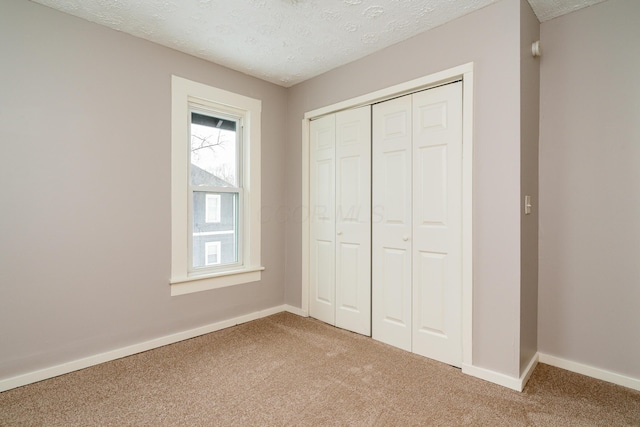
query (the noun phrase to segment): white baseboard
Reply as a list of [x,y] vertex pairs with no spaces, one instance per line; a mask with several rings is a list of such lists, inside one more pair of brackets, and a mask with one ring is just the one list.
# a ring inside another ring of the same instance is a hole
[[[92,366],[192,338],[285,311],[303,317],[308,317],[308,313],[304,310],[290,305],[281,305],[234,318],[132,345],[32,372],[5,379],[0,379],[0,392],[61,375]],[[539,362],[640,391],[640,379],[630,377],[542,353],[534,356],[521,376],[517,378],[476,366],[463,364],[462,369],[463,373],[509,388],[521,392]]]
[[309,316],[308,312],[300,308],[285,304],[284,307],[284,311],[303,317],[309,317]]
[[539,356],[537,352],[532,358],[528,364],[520,378],[521,384],[520,392],[521,391],[522,391],[526,385],[534,371],[536,367],[539,362]]
[[54,377],[96,365],[160,347],[237,325],[285,311],[289,311],[295,314],[294,307],[281,305],[234,318],[162,337],[125,347],[109,351],[47,368],[5,379],[0,379],[0,392],[8,390]]
[[521,392],[532,374],[538,362],[538,355],[536,354],[531,360],[523,373],[519,378],[513,377],[500,373],[471,365],[465,364],[462,365],[462,372],[469,375],[509,388],[516,391]]
[[517,391],[521,391],[519,379],[507,375],[483,368],[477,367],[472,365],[462,364],[462,372],[469,375],[512,389]]
[[553,356],[547,354],[539,353],[539,362],[580,374],[636,390],[640,391],[640,379],[633,378],[609,371],[572,361]]

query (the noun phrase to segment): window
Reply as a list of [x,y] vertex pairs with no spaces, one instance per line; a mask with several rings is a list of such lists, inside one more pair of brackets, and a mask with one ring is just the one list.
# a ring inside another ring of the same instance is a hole
[[205,265],[216,265],[221,263],[220,258],[220,254],[221,242],[217,241],[211,242],[205,242]]
[[220,218],[221,207],[220,206],[221,194],[206,194],[205,205],[205,223],[220,223],[221,219]]
[[260,280],[262,268],[260,262],[260,123],[261,101],[173,76],[172,81],[172,243],[171,294],[176,295]]

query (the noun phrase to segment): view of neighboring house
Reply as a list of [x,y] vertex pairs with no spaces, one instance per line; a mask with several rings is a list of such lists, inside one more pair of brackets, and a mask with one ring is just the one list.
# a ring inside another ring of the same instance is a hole
[[237,172],[237,120],[210,115],[211,111],[199,109],[191,112],[191,124],[190,183],[192,190],[192,268],[196,269],[234,263],[238,262],[238,221],[239,199]]
[[[215,265],[233,263],[237,261],[236,232],[237,216],[235,199],[238,193],[214,193],[206,191],[194,191],[193,196],[193,268]],[[191,183],[195,186],[218,187],[233,187],[231,184],[191,163]]]

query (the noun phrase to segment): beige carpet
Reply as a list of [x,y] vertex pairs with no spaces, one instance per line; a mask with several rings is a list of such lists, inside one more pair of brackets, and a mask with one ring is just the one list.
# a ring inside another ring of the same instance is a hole
[[310,426],[338,425],[367,426],[448,426],[463,425],[486,426],[640,426],[640,393],[545,365],[538,366],[522,394],[463,374],[457,369],[312,320],[285,313],[267,318],[9,391],[0,394],[0,425],[5,426]]

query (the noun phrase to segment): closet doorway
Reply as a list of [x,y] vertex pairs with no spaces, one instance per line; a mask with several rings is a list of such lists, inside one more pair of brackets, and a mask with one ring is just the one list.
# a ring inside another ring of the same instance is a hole
[[[472,63],[460,67],[380,91],[376,93],[307,113],[303,122],[303,199],[309,208],[303,231],[303,309],[312,317],[454,366],[471,365],[472,335],[471,185],[472,151],[471,141]],[[347,123],[350,130],[339,131],[339,123]]]

